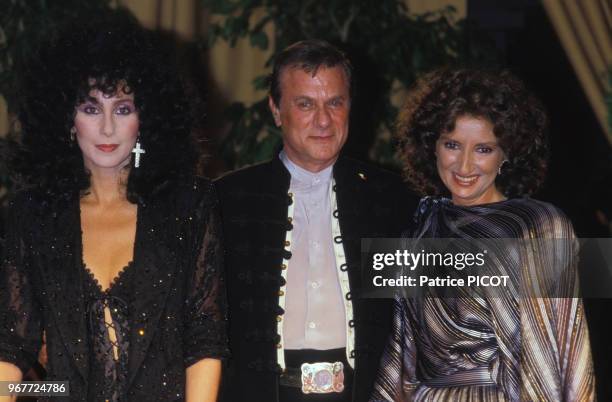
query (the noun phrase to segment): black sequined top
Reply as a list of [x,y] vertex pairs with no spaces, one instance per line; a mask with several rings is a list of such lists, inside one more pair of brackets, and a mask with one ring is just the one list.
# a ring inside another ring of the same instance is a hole
[[[70,401],[114,400],[115,395],[122,401],[181,401],[185,399],[186,368],[204,358],[223,358],[228,355],[226,331],[226,305],[218,201],[211,182],[198,179],[188,183],[178,184],[170,190],[138,204],[138,214],[133,263],[107,293],[101,291],[84,268],[81,257],[81,235],[79,197],[66,201],[50,200],[35,192],[21,193],[11,202],[6,231],[6,253],[0,266],[0,360],[12,363],[25,371],[36,361],[44,330],[48,357],[46,381],[70,381]],[[107,331],[103,328],[102,313],[108,304],[118,336],[117,360],[109,350]]]

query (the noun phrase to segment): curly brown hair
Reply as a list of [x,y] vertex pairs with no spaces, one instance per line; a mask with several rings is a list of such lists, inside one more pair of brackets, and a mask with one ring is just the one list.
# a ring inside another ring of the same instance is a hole
[[464,116],[487,119],[493,126],[493,131],[509,163],[503,164],[502,173],[496,179],[496,187],[508,197],[529,195],[536,191],[546,174],[548,151],[547,132],[547,117],[542,104],[525,87],[523,83],[507,71],[499,72],[471,69],[441,70],[429,74],[420,79],[409,95],[406,103],[400,113],[396,129],[405,176],[417,191],[425,195],[447,195],[448,191],[439,177],[435,161],[436,142],[441,134],[452,131],[458,118]]

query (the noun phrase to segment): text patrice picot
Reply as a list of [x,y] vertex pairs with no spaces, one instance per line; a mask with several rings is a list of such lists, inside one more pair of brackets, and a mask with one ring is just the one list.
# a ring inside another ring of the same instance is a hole
[[[372,267],[376,272],[391,267],[395,267],[412,271],[420,267],[445,268],[451,268],[461,272],[464,268],[483,267],[487,250],[477,253],[446,253],[421,251],[416,253],[406,250],[395,250],[395,253],[373,253],[372,258]],[[393,278],[385,278],[381,275],[376,275],[372,278],[372,282],[375,287],[408,287],[427,286],[431,287],[494,286],[508,286],[508,275],[468,275],[464,278],[456,278],[448,275],[444,278],[437,275],[432,277],[422,274],[417,277],[405,275]]]

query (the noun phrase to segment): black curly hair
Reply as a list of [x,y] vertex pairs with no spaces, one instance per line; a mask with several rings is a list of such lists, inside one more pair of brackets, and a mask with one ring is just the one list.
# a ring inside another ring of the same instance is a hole
[[409,95],[407,101],[399,115],[396,131],[399,141],[399,151],[403,163],[405,176],[415,189],[423,195],[448,195],[448,191],[438,175],[435,156],[436,142],[441,134],[452,131],[458,118],[464,116],[483,118],[493,124],[493,131],[508,161],[501,169],[502,173],[496,178],[496,187],[508,197],[513,197],[529,195],[536,191],[546,174],[548,152],[547,131],[547,117],[541,102],[528,92],[523,83],[507,71],[499,72],[487,70],[469,69],[447,70],[434,71],[420,79]]
[[152,33],[145,30],[129,15],[110,12],[96,17],[95,22],[72,22],[53,40],[42,46],[35,59],[24,66],[20,81],[21,93],[19,119],[22,129],[21,145],[12,157],[11,169],[18,187],[36,190],[51,200],[68,200],[85,193],[90,186],[90,177],[84,166],[80,147],[71,139],[70,130],[74,123],[75,107],[83,102],[94,88],[108,96],[120,90],[134,95],[139,117],[140,142],[146,152],[138,169],[133,168],[133,160],[127,182],[127,199],[134,203],[144,201],[174,187],[182,178],[191,177],[195,171],[197,154],[191,134],[193,121],[193,115],[171,56],[154,38]]

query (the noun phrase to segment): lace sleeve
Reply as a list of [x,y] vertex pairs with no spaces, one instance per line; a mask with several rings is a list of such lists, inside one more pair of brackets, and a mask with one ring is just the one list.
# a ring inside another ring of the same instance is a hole
[[22,226],[27,220],[22,219],[18,211],[19,203],[12,203],[7,219],[6,230],[6,239],[2,264],[0,268],[0,360],[14,364],[25,373],[36,360],[41,343],[41,310],[33,289],[32,283],[30,279],[26,242],[22,234],[23,230]]
[[224,358],[228,356],[227,341],[226,294],[223,273],[223,255],[220,220],[217,197],[211,184],[207,184],[208,188],[203,200],[196,207],[193,213],[197,218],[193,222],[200,227],[193,227],[193,232],[198,234],[198,238],[194,240],[194,248],[192,261],[193,271],[192,279],[188,285],[186,308],[184,340],[185,365],[189,366],[204,358]]

